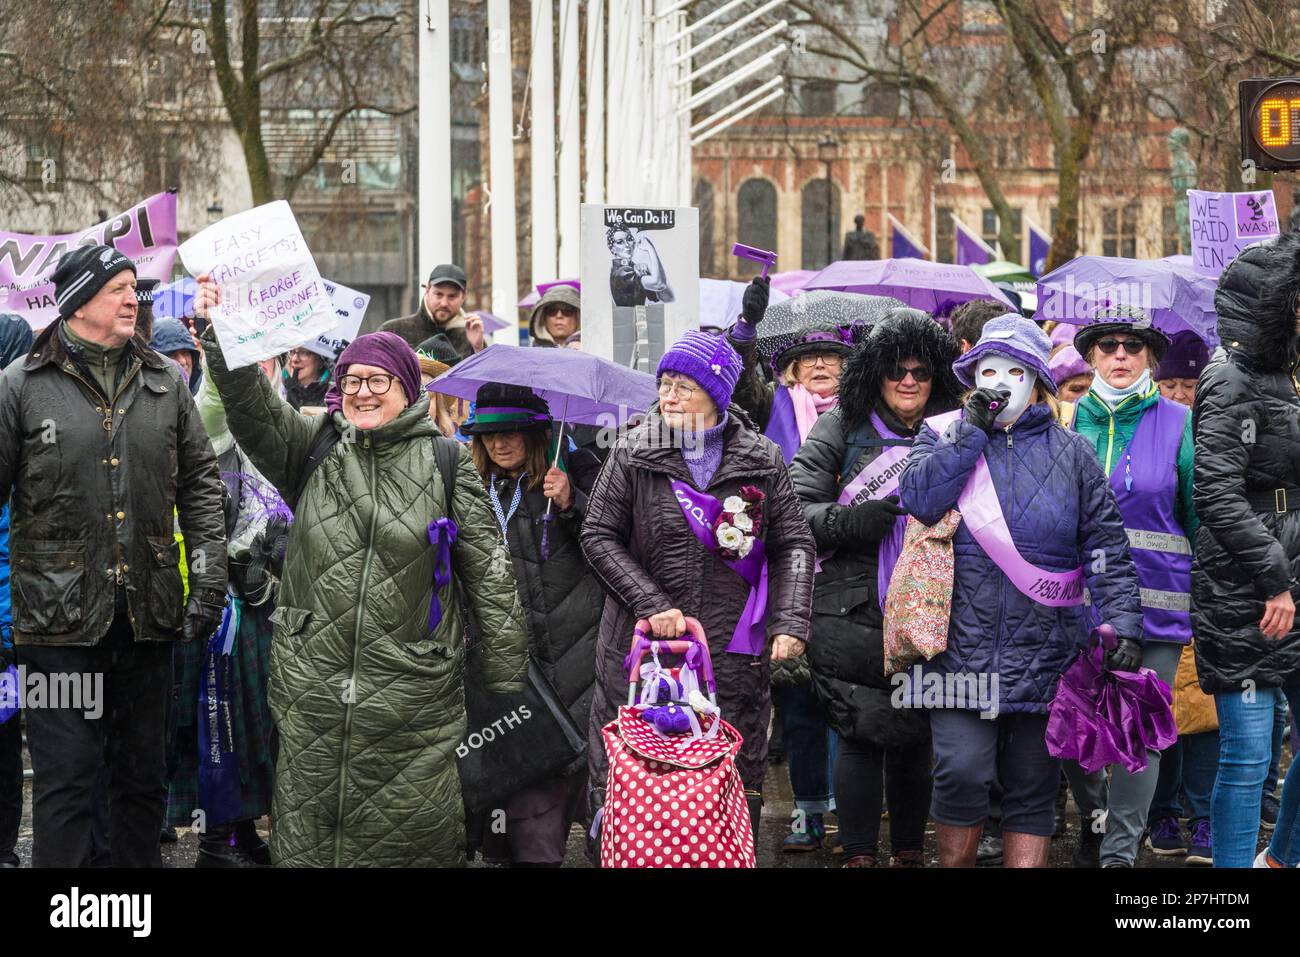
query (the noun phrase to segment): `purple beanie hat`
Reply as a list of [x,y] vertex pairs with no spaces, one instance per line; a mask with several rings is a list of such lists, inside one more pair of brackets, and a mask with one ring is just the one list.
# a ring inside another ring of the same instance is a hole
[[1171,378],[1198,379],[1209,359],[1209,350],[1205,342],[1193,332],[1184,330],[1175,334],[1167,351],[1160,362],[1154,376],[1158,380]]
[[1026,363],[1036,374],[1038,379],[1054,396],[1058,388],[1049,367],[1049,356],[1052,346],[1050,339],[1036,323],[1017,313],[1008,313],[990,320],[985,324],[978,343],[953,363],[953,370],[959,381],[969,388],[975,386],[974,373],[975,367],[981,357],[991,352]]
[[382,368],[396,377],[401,385],[409,407],[425,395],[421,387],[421,372],[419,363],[414,352],[405,340],[393,333],[381,331],[360,336],[347,346],[339,356],[334,369],[334,380],[325,398],[327,410],[331,413],[341,410],[343,397],[337,381],[352,364],[370,365]]
[[739,378],[742,364],[740,357],[724,336],[718,336],[696,330],[690,330],[680,337],[665,353],[658,364],[656,376],[668,371],[693,378],[709,394],[720,412],[730,405],[732,394]]

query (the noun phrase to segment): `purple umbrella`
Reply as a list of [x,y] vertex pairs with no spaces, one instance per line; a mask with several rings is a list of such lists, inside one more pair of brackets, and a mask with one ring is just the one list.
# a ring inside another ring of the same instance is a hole
[[1140,260],[1116,257],[1080,256],[1066,263],[1039,279],[1037,285],[1039,302],[1035,320],[1054,320],[1079,325],[1088,324],[1103,307],[1123,305],[1140,308],[1149,315],[1153,326],[1168,334],[1188,330],[1199,336],[1213,349],[1218,343],[1214,305],[1215,280],[1165,260]]
[[793,296],[804,289],[806,283],[816,275],[816,270],[793,270],[771,274],[771,288],[775,291],[779,290],[789,296]]
[[508,321],[500,318],[488,312],[480,310],[473,313],[479,317],[482,321],[485,332],[489,334],[507,328],[511,325]]
[[967,301],[981,299],[997,301],[1014,311],[1015,305],[992,282],[977,274],[970,267],[909,258],[832,262],[805,285],[805,290],[835,290],[897,298],[913,308],[936,314]]
[[529,387],[548,403],[553,418],[565,422],[604,426],[622,424],[630,415],[644,413],[657,398],[655,379],[650,375],[575,349],[523,348],[496,343],[458,364],[433,381],[428,388],[432,391],[473,401],[482,385],[495,382]]
[[517,303],[517,307],[521,309],[532,309],[546,292],[551,288],[561,285],[568,285],[580,290],[581,284],[577,278],[555,280],[537,285],[534,291],[530,293]]

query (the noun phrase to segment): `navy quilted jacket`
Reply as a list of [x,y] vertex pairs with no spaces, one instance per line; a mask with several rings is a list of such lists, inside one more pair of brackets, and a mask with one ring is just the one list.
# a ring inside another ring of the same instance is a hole
[[[961,420],[940,436],[927,426],[920,431],[901,479],[901,500],[912,516],[931,525],[953,507],[979,455],[983,452],[1013,537],[1023,558],[1043,568],[1061,572],[1082,564],[1091,600],[1121,637],[1141,641],[1141,617],[1138,585],[1116,499],[1087,440],[1056,425],[1046,404],[1032,405],[1008,431],[996,429],[991,436]],[[997,675],[1000,712],[1046,712],[1059,677],[1088,637],[1082,607],[1052,608],[1035,602],[1017,590],[962,525],[954,537],[954,588],[947,650],[927,665],[927,671]]]

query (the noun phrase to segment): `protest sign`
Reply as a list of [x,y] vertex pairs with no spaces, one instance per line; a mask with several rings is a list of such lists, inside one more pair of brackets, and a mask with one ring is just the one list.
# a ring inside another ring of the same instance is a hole
[[332,361],[357,335],[372,296],[328,280],[321,280],[337,316],[337,324],[330,333],[320,335],[314,340],[303,343],[303,347]]
[[1274,196],[1271,190],[1234,193],[1188,190],[1189,212],[1193,267],[1196,272],[1216,278],[1241,250],[1252,243],[1280,235],[1279,223]]
[[687,331],[698,327],[699,318],[699,216],[696,208],[653,208],[583,204],[581,215],[581,258],[582,349],[622,365],[653,373],[666,348]]
[[214,324],[228,368],[238,368],[281,353],[323,335],[330,336],[339,321],[323,282],[287,201],[280,200],[231,216],[205,229],[181,245],[178,251],[186,268],[196,276],[206,273],[219,287],[221,303],[213,312]]
[[138,276],[165,281],[170,280],[177,249],[176,196],[170,192],[151,196],[127,210],[79,232],[44,236],[0,231],[0,312],[18,313],[38,331],[59,317],[51,277],[63,253],[78,246],[104,244],[113,246],[135,263]]

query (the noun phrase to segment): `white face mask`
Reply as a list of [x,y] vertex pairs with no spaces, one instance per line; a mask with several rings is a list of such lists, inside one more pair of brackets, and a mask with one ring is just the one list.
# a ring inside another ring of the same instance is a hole
[[997,354],[988,354],[979,360],[976,367],[975,386],[979,388],[987,388],[1004,393],[1010,393],[1010,397],[995,417],[995,423],[1004,427],[1015,421],[1032,400],[1037,379],[1036,373],[1024,362]]

